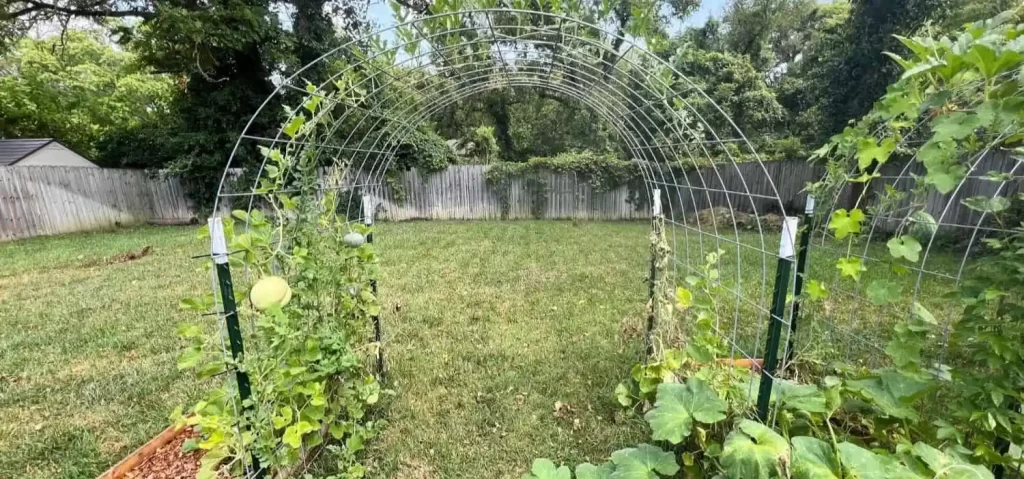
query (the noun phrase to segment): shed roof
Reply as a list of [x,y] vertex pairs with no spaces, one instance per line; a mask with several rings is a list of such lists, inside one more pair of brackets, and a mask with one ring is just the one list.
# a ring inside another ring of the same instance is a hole
[[7,166],[12,165],[25,158],[56,140],[49,138],[41,139],[0,139],[0,166]]

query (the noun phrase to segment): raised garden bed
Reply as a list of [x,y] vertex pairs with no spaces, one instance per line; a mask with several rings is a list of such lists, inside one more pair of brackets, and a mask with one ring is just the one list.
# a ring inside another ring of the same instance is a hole
[[166,429],[98,477],[97,479],[194,479],[200,467],[200,460],[205,452],[199,449],[183,453],[183,445],[185,441],[200,436],[192,428],[171,426]]

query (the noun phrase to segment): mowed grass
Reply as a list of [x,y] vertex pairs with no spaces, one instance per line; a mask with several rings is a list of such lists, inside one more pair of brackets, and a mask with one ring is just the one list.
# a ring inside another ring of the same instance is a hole
[[[649,224],[645,222],[594,222],[522,221],[514,222],[415,222],[379,225],[376,236],[381,262],[380,288],[392,387],[399,393],[387,403],[386,426],[370,447],[371,478],[519,477],[537,456],[567,463],[604,461],[613,450],[643,441],[648,434],[640,419],[623,417],[614,402],[613,390],[640,356],[647,289]],[[177,300],[209,290],[209,277],[190,256],[208,250],[191,227],[146,227],[44,238],[0,244],[0,433],[0,479],[92,478],[166,426],[168,412],[195,399],[205,386],[176,371],[177,324],[191,321],[214,332],[217,319],[178,311]],[[827,301],[805,307],[797,346],[807,359],[875,363],[895,321],[906,315],[917,274],[898,277],[875,265],[859,285],[836,276],[835,259],[845,254],[843,244],[824,244],[812,249],[811,274],[831,288]],[[706,253],[722,247],[721,280],[729,290],[720,298],[721,329],[748,353],[763,347],[767,303],[775,270],[774,258],[758,250],[777,251],[778,235],[749,232],[702,238],[671,229],[678,277],[695,273]],[[890,305],[873,306],[857,293],[869,280],[884,276],[903,286],[902,298]],[[949,281],[929,276],[922,283],[919,297],[941,320]],[[956,273],[958,257],[934,253],[928,269]],[[108,259],[149,245],[154,253],[132,262],[111,263]],[[871,244],[868,256],[886,258],[885,244]]]
[[[648,262],[647,223],[530,222],[468,223],[427,222],[380,225],[376,238],[382,260],[380,294],[387,306],[384,315],[391,378],[398,394],[387,410],[388,426],[373,446],[374,476],[406,478],[521,477],[535,457],[548,457],[567,462],[602,461],[614,450],[643,440],[644,428],[634,420],[619,419],[612,392],[641,352],[641,337],[627,333],[643,322]],[[565,405],[556,413],[556,403]]]
[[[0,375],[0,479],[94,478],[116,461],[166,427],[169,411],[197,395],[197,385],[176,371],[175,359],[179,346],[176,330],[178,323],[202,319],[178,311],[177,300],[209,288],[207,277],[196,269],[202,265],[187,258],[208,248],[196,239],[195,228],[143,227],[106,232],[40,238],[0,244]],[[109,263],[118,254],[137,250],[150,245],[153,253],[133,262]]]

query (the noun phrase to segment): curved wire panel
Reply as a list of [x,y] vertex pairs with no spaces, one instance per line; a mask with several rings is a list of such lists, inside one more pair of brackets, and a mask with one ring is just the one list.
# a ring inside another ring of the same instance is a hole
[[[301,161],[317,165],[321,172],[315,191],[341,190],[348,222],[364,222],[362,195],[370,195],[375,209],[387,210],[395,201],[387,181],[403,144],[453,103],[495,90],[543,91],[582,103],[613,128],[644,181],[637,207],[647,215],[658,194],[670,249],[670,280],[680,282],[695,275],[717,283],[723,292],[715,302],[714,328],[733,358],[762,359],[776,267],[780,262],[779,248],[782,217],[803,205],[802,197],[780,198],[774,179],[749,140],[711,97],[662,57],[645,49],[640,40],[618,36],[583,19],[549,13],[509,9],[479,9],[429,16],[402,23],[341,46],[283,80],[241,133],[223,175],[213,211],[264,209],[271,212],[282,194],[298,194],[301,188],[268,191],[261,187],[261,177],[289,175],[288,166]],[[282,124],[276,132],[259,130],[261,124]],[[706,266],[710,257],[717,264],[712,278]],[[796,276],[792,274],[783,289],[790,292]],[[275,104],[289,105],[282,114]],[[393,45],[380,40],[392,36]],[[781,262],[795,261],[788,255]]]

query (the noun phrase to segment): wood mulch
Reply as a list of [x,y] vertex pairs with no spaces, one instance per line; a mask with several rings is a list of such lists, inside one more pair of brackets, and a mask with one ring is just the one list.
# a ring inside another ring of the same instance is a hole
[[190,428],[177,435],[172,441],[157,449],[157,451],[131,470],[126,473],[124,479],[194,479],[200,467],[200,460],[205,452],[199,449],[183,453],[182,446],[187,439],[198,438],[199,434]]

